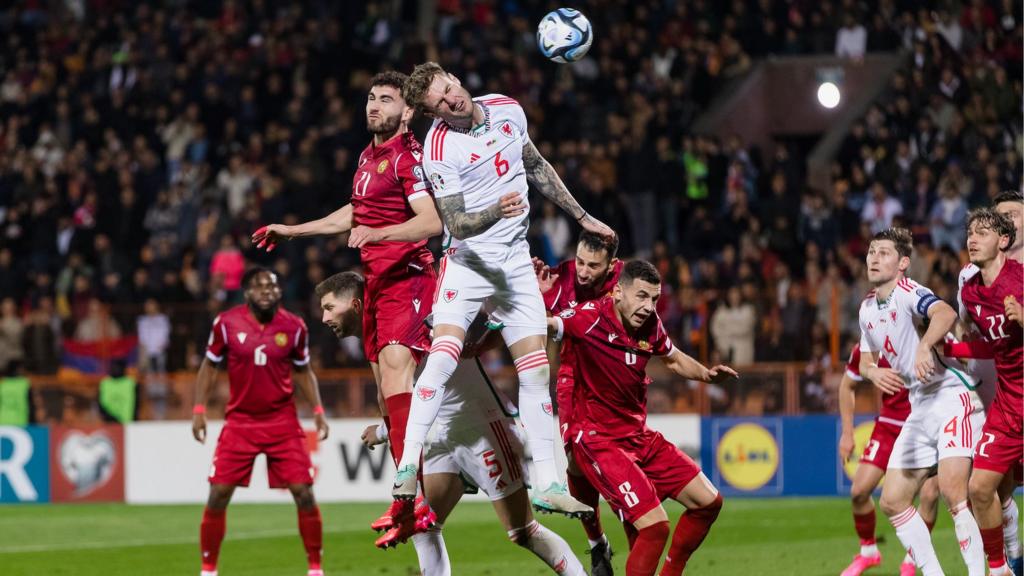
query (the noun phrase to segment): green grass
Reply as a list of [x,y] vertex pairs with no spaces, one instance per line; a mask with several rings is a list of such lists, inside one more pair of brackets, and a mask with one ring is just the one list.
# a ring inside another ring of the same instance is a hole
[[[0,573],[5,576],[38,575],[198,575],[198,528],[201,506],[82,505],[0,506]],[[858,549],[847,499],[832,498],[748,499],[730,498],[711,533],[688,566],[687,573],[726,575],[838,575]],[[227,537],[221,552],[220,575],[304,575],[304,556],[297,532],[295,509],[289,505],[237,505],[229,508]],[[534,556],[510,543],[488,503],[466,502],[457,507],[444,529],[454,575],[528,575],[549,573]],[[368,524],[383,508],[383,504],[331,504],[323,506],[326,575],[418,575],[412,543],[387,552],[375,549]],[[941,561],[948,574],[965,573],[948,513],[941,511],[933,537]],[[878,529],[884,564],[867,574],[895,574],[903,554],[891,527],[880,514]],[[576,521],[543,515],[541,522],[565,536],[589,570],[585,536]],[[614,557],[616,574],[624,574],[626,542],[620,526],[605,507],[606,529],[618,554]],[[682,508],[672,503],[668,508],[674,524]]]

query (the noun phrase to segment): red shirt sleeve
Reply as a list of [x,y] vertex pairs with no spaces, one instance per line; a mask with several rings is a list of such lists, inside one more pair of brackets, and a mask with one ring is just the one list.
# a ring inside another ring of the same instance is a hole
[[401,153],[396,163],[396,174],[406,198],[411,201],[421,197],[430,195],[431,191],[421,162],[422,156],[421,148],[417,145]]
[[206,357],[214,363],[220,363],[224,358],[224,354],[227,347],[227,339],[226,326],[222,315],[218,315],[214,320],[208,342],[206,353]]
[[656,318],[657,322],[654,333],[654,337],[651,343],[652,349],[652,353],[657,356],[664,356],[670,354],[674,347],[660,318]]
[[299,324],[296,332],[294,336],[294,341],[291,356],[293,364],[297,366],[304,366],[309,363],[308,330],[304,322],[299,319]]

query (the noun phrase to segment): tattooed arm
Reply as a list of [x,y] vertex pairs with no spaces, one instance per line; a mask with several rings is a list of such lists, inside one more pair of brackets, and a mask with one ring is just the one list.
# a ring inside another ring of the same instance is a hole
[[498,202],[479,212],[469,213],[465,212],[465,201],[462,193],[458,192],[453,194],[436,198],[437,209],[450,234],[456,238],[462,240],[477,235],[486,230],[503,218],[510,218],[520,216],[524,211],[521,195],[515,192],[504,195]]
[[528,181],[533,186],[543,195],[573,217],[583,228],[604,236],[614,236],[614,232],[607,226],[591,216],[587,212],[570,193],[552,166],[539,152],[533,143],[528,138],[523,147],[523,154],[522,159]]

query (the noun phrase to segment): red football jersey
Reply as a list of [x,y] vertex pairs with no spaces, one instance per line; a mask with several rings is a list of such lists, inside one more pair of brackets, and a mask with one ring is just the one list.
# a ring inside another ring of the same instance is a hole
[[597,289],[578,286],[576,280],[576,263],[574,258],[563,262],[552,272],[559,276],[550,290],[543,295],[547,310],[553,314],[558,314],[568,308],[573,308],[580,304],[603,297],[609,293],[614,285],[618,280],[624,265],[623,261],[619,260],[612,265],[604,282]]
[[658,316],[654,314],[631,336],[621,323],[612,297],[607,297],[565,310],[559,315],[565,346],[572,347],[575,379],[572,420],[574,424],[602,436],[621,438],[644,433],[646,429],[646,410],[647,390],[650,380],[646,373],[646,365],[652,356],[665,356],[673,350],[673,346]]
[[1021,423],[1024,418],[1022,414],[1024,402],[1024,329],[1020,324],[1006,318],[1003,300],[1011,295],[1019,302],[1024,302],[1024,265],[1008,258],[992,286],[984,286],[981,273],[976,274],[963,285],[960,292],[961,301],[984,339],[993,346],[998,383],[994,404],[1008,416],[1007,421]]
[[[373,228],[380,228],[403,223],[416,216],[409,202],[418,198],[430,195],[430,189],[421,166],[422,148],[410,131],[393,138],[381,146],[376,146],[373,142],[361,153],[353,182],[352,200],[354,225],[363,225]],[[391,241],[367,244],[361,248],[361,259],[364,264],[367,275],[384,276],[391,274],[403,274],[410,264],[422,269],[433,264],[433,256],[426,247],[426,239],[418,242]]]
[[207,358],[219,364],[226,356],[230,390],[230,394],[226,414],[227,421],[240,424],[266,424],[288,422],[297,419],[293,396],[292,367],[306,365],[309,361],[307,328],[302,319],[280,308],[268,325],[262,327],[244,304],[232,308],[218,316],[214,321],[206,353]]
[[[911,410],[909,398],[909,389],[903,388],[900,392],[893,394],[883,393],[882,404],[879,417],[895,421],[903,422],[909,417]],[[860,357],[860,347],[858,342],[852,349],[846,368],[846,372],[849,377],[858,382],[864,380],[859,371]],[[883,368],[891,367],[884,356],[879,358],[878,365]]]

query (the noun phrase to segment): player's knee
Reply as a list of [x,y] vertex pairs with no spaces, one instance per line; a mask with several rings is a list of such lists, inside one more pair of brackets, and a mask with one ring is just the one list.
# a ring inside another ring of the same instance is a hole
[[879,501],[880,508],[885,515],[890,517],[901,513],[905,511],[909,505],[908,503],[897,499],[889,498],[888,499],[884,493],[883,494]]
[[977,475],[973,475],[969,482],[969,493],[971,501],[976,505],[988,506],[992,504],[996,495],[994,487]]
[[297,507],[301,509],[309,509],[316,506],[315,500],[311,486],[304,484],[294,484],[289,487]]
[[207,505],[208,508],[216,510],[221,510],[226,508],[229,504],[231,495],[233,491],[233,487],[228,485],[214,484],[211,485]]
[[871,497],[873,490],[865,485],[855,483],[851,489],[851,499],[854,505],[862,506],[870,502]]
[[725,501],[719,492],[710,503],[702,507],[694,509],[688,512],[695,517],[704,519],[709,523],[713,523],[719,515]]

